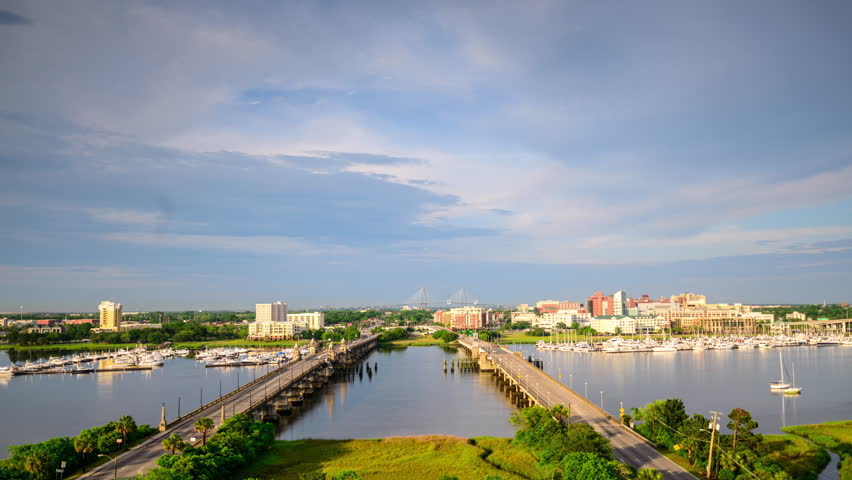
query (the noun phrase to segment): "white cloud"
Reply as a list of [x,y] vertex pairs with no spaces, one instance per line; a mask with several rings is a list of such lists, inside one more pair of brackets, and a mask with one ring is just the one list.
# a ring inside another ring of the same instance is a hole
[[146,226],[150,227],[159,225],[167,221],[167,217],[161,212],[144,211],[131,209],[99,208],[86,208],[82,210],[93,219],[98,222],[112,224],[137,225]]

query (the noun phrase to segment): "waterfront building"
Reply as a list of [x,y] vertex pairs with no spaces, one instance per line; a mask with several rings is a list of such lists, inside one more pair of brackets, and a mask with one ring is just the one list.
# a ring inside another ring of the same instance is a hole
[[562,323],[570,328],[575,321],[582,327],[588,325],[591,319],[591,315],[582,310],[560,310],[555,313],[545,313],[535,318],[532,323],[533,327],[538,327],[549,330],[556,329],[558,324]]
[[305,312],[301,313],[289,313],[287,316],[287,321],[299,324],[302,329],[318,330],[324,328],[324,313],[318,312]]
[[302,328],[297,322],[256,322],[249,325],[249,339],[266,340],[281,340],[294,338],[301,334]]
[[789,313],[785,315],[785,319],[790,320],[807,321],[807,316],[806,314],[801,312],[795,311],[796,312]]
[[276,340],[292,338],[301,333],[302,328],[300,324],[288,321],[288,303],[279,301],[271,304],[256,304],[256,311],[255,322],[249,324],[248,339],[267,339]]
[[610,296],[605,296],[602,292],[598,291],[587,299],[586,306],[586,310],[594,316],[612,315],[613,309],[612,310],[613,298]]
[[512,323],[523,322],[528,322],[531,324],[535,324],[539,316],[532,312],[513,311],[510,315],[511,321]]
[[119,331],[121,327],[122,311],[122,304],[108,301],[102,301],[99,306],[99,331]]

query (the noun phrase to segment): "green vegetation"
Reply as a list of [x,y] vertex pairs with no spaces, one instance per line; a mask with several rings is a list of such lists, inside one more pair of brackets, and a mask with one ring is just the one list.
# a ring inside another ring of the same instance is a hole
[[[735,408],[728,415],[727,427],[732,433],[715,435],[711,470],[713,478],[724,480],[754,479],[781,480],[787,479],[812,480],[828,463],[827,454],[821,449],[787,436],[765,436],[753,432],[759,425],[747,410]],[[638,424],[636,430],[652,442],[668,456],[673,452],[687,461],[692,468],[706,473],[711,436],[708,426],[712,421],[700,414],[689,416],[682,401],[678,399],[657,400],[641,408],[634,408],[632,416]],[[724,418],[718,418],[718,424],[725,424]]]
[[804,439],[791,435],[762,435],[770,452],[768,456],[781,465],[789,475],[798,480],[816,480],[823,469],[828,465],[830,458],[826,450]]
[[[500,469],[488,460],[496,451],[478,446],[480,439],[466,439],[448,436],[392,437],[380,440],[316,440],[276,441],[271,453],[263,457],[242,472],[238,478],[252,477],[264,480],[292,479],[296,478],[325,479],[337,478],[342,472],[353,471],[364,480],[387,478],[398,480],[428,480],[457,477],[461,480],[481,480],[488,475],[495,475],[504,480],[519,480],[525,478],[543,478],[520,476]],[[490,447],[498,447],[504,459],[523,452],[505,453],[512,450],[507,440],[501,445],[488,438],[486,442]]]
[[[239,414],[225,421],[207,443],[203,442],[200,448],[185,447],[182,453],[178,455],[169,454],[161,456],[157,461],[158,468],[141,477],[148,480],[210,480],[226,478],[251,463],[259,456],[267,452],[274,441],[274,427],[270,424],[257,422],[245,415]],[[196,429],[206,435],[210,425],[201,425],[202,418],[196,424]]]
[[62,461],[66,462],[65,473],[67,477],[100,461],[98,454],[110,454],[123,448],[128,448],[157,431],[147,425],[137,426],[132,417],[124,416],[116,422],[111,422],[105,425],[83,430],[75,437],[65,437],[55,438],[42,442],[10,447],[10,459],[0,461],[0,480],[15,480],[26,479],[41,480],[53,477],[56,469],[60,467]]
[[435,339],[441,340],[446,344],[453,342],[457,340],[459,335],[457,333],[446,330],[439,330],[431,336]]
[[803,425],[783,427],[782,431],[806,438],[816,444],[826,448],[834,452],[840,456],[841,460],[839,467],[840,480],[852,480],[852,420],[840,421],[827,422],[820,424]]
[[797,320],[787,320],[785,315],[795,312],[800,312],[805,314],[809,320],[814,320],[825,318],[831,320],[849,318],[850,311],[848,307],[837,304],[828,305],[824,307],[820,304],[814,304],[810,305],[789,306],[771,307],[761,307],[753,309],[763,313],[772,313],[775,317],[775,321],[799,321]]

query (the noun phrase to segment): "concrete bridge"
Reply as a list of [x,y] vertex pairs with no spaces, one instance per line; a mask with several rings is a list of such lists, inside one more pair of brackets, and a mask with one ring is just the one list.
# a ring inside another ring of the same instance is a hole
[[238,414],[249,414],[260,420],[273,419],[294,406],[300,405],[304,398],[326,383],[332,374],[333,365],[346,365],[374,348],[377,343],[377,335],[368,335],[354,341],[341,343],[328,350],[312,352],[304,358],[298,358],[197,409],[170,422],[165,421],[165,406],[162,407],[160,431],[140,444],[117,456],[117,461],[109,461],[80,476],[79,479],[96,480],[106,480],[116,478],[132,478],[155,467],[157,458],[166,453],[161,444],[164,438],[174,433],[186,441],[193,437],[200,439],[196,443],[200,445],[201,434],[194,430],[194,423],[201,417],[211,418],[215,425],[214,430],[208,433],[208,439],[226,419]]
[[602,435],[610,440],[616,459],[637,469],[646,468],[653,468],[660,472],[668,480],[695,480],[694,476],[658,452],[651,443],[600,408],[546,373],[523,359],[520,352],[513,352],[488,342],[461,335],[458,340],[461,345],[470,352],[472,357],[479,361],[479,371],[491,373],[504,385],[509,396],[518,404],[524,406],[538,405],[549,409],[558,404],[570,409],[570,421],[587,423]]

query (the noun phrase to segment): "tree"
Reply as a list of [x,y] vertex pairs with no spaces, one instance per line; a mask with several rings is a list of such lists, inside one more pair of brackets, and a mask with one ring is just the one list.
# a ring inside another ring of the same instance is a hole
[[663,474],[654,469],[646,468],[647,469],[642,469],[638,471],[636,476],[636,480],[663,480]]
[[127,435],[133,432],[137,429],[137,425],[132,417],[128,415],[123,415],[125,416],[120,417],[116,425],[116,432],[122,435],[123,441],[122,445],[127,446]]
[[562,462],[563,479],[568,480],[614,480],[618,478],[617,473],[610,462],[591,453],[583,452],[577,452],[566,455]]
[[557,328],[563,330],[568,328],[568,326],[563,322],[558,322],[556,325]]
[[94,452],[97,448],[97,439],[90,430],[83,430],[78,436],[74,438],[74,448],[77,453],[81,454],[83,464],[85,463],[86,454]]
[[34,449],[24,458],[24,466],[25,470],[33,475],[35,479],[40,479],[44,478],[49,466],[50,460],[45,452],[40,449]]
[[177,450],[183,451],[188,445],[177,434],[173,433],[168,437],[162,440],[162,447],[166,450],[168,450],[173,456]]
[[194,429],[199,432],[203,434],[202,446],[206,444],[206,433],[211,430],[215,427],[213,420],[207,417],[201,417],[196,421],[194,425]]
[[335,480],[361,480],[361,477],[354,471],[350,470],[346,470],[339,473],[332,478]]
[[732,449],[736,451],[738,436],[749,433],[758,427],[758,423],[754,420],[749,412],[740,408],[734,408],[728,415],[730,421],[726,426],[733,431]]

